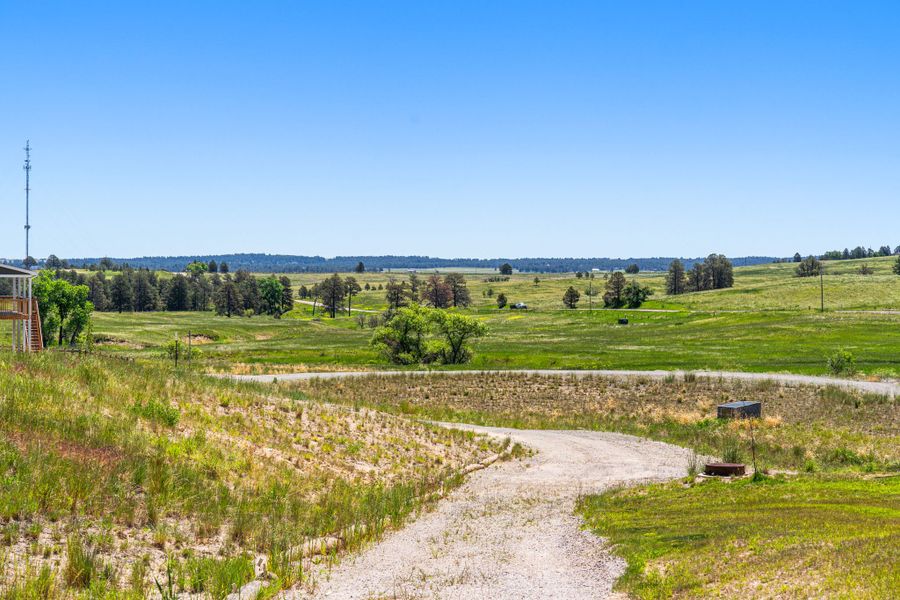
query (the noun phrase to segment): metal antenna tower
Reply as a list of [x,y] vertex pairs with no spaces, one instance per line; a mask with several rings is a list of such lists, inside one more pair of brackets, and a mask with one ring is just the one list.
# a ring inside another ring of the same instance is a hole
[[26,195],[26,223],[24,228],[26,235],[26,252],[25,259],[27,260],[30,255],[29,248],[29,235],[31,227],[29,220],[30,170],[31,172],[30,149],[30,140],[27,140],[25,149],[26,155],[24,166],[23,168],[26,175],[26,185],[25,189]]

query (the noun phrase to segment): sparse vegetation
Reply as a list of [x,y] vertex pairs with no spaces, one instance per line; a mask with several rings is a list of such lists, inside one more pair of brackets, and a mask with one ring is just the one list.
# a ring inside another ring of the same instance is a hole
[[750,430],[747,423],[715,419],[717,405],[723,402],[750,399],[762,401],[764,418],[755,426],[757,451],[762,467],[800,469],[813,460],[819,470],[900,471],[900,412],[895,399],[834,388],[792,387],[769,382],[749,383],[722,381],[691,374],[668,381],[664,379],[542,376],[497,373],[444,376],[373,376],[340,381],[318,380],[281,384],[310,396],[353,406],[361,406],[438,421],[452,421],[527,429],[580,429],[620,431],[690,447],[703,454],[735,459],[749,457]]
[[[53,597],[82,589],[95,596],[150,586],[157,580],[167,590],[167,569],[173,573],[172,589],[177,593],[201,588],[219,599],[251,577],[254,557],[281,557],[310,539],[335,533],[351,548],[402,522],[406,516],[437,497],[437,492],[458,482],[458,469],[491,453],[493,445],[466,434],[415,423],[366,409],[344,408],[290,397],[268,387],[236,384],[151,364],[137,364],[116,359],[47,352],[36,355],[0,354],[0,469],[5,475],[0,491],[0,521],[17,525],[9,532],[0,593],[42,588]],[[310,565],[280,562],[280,577],[296,580]],[[145,555],[147,562],[137,569],[133,561]]]

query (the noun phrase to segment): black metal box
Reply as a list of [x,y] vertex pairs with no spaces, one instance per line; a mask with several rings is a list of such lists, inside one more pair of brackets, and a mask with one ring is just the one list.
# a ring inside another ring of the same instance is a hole
[[717,409],[717,417],[721,419],[746,418],[761,418],[761,402],[755,401],[737,401],[719,405]]

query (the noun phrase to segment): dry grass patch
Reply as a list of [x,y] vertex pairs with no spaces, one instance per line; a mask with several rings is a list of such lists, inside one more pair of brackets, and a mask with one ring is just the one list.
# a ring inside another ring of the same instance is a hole
[[396,375],[348,378],[339,380],[317,379],[281,384],[310,396],[352,406],[365,406],[432,419],[521,428],[594,429],[621,431],[694,447],[700,452],[719,455],[734,446],[749,460],[747,449],[751,433],[747,425],[715,419],[717,404],[737,400],[762,400],[764,419],[756,423],[754,432],[764,465],[809,470],[843,468],[882,470],[900,470],[900,413],[894,398],[832,388],[783,385],[771,382],[740,382],[692,375],[662,379],[644,377],[616,378],[592,376],[546,376],[505,373],[475,373],[449,376]]

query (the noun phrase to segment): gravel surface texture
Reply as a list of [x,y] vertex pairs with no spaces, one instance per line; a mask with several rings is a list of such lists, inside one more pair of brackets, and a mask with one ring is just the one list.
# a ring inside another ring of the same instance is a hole
[[626,565],[614,555],[603,539],[581,529],[581,521],[574,513],[575,500],[582,494],[595,493],[613,486],[685,476],[691,454],[689,450],[622,434],[580,431],[534,431],[449,424],[445,426],[512,438],[535,451],[531,457],[499,463],[471,475],[466,483],[440,502],[434,510],[334,568],[311,595],[298,590],[287,597],[304,598],[369,599],[374,598],[473,599],[592,599],[614,597],[612,586]]

